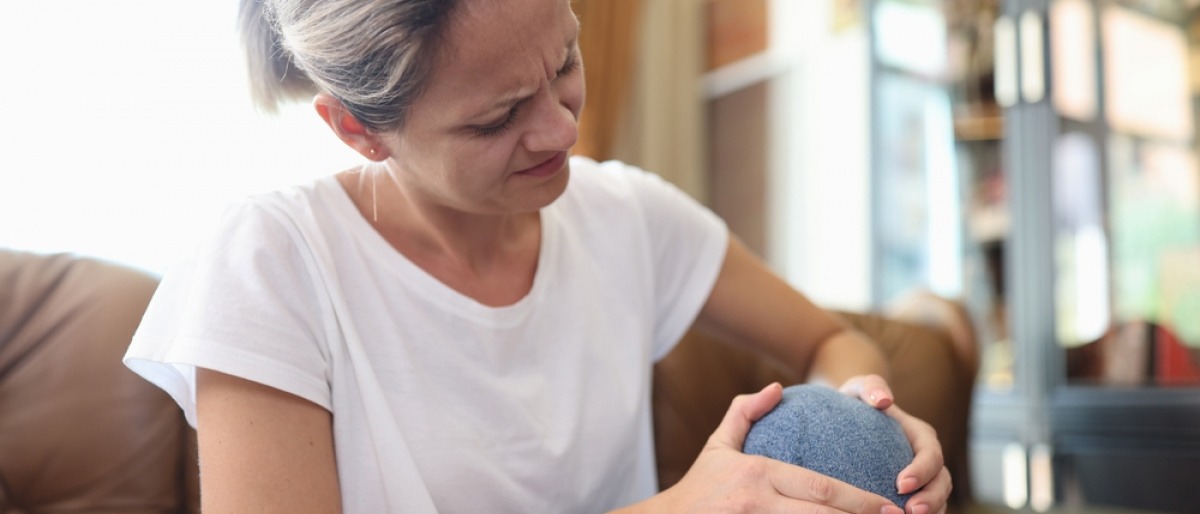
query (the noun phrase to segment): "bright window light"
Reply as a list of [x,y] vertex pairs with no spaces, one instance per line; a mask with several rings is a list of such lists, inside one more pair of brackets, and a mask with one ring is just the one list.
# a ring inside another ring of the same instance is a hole
[[0,127],[0,247],[39,252],[74,252],[159,272],[193,248],[198,238],[228,203],[246,195],[284,187],[359,165],[363,160],[339,142],[306,103],[290,106],[274,117],[258,113],[250,102],[236,26],[236,0],[43,0],[23,2],[0,0],[0,97],[4,102],[5,122]]

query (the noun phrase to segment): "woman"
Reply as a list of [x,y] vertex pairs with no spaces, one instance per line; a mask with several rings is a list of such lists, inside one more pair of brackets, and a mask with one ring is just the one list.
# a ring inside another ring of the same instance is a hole
[[693,322],[706,330],[738,338],[889,413],[903,424],[917,456],[896,480],[901,493],[923,488],[909,503],[912,514],[942,511],[951,485],[932,428],[892,406],[883,360],[874,346],[841,326],[765,269],[712,214],[651,175],[621,164],[568,157],[585,97],[576,19],[567,0],[245,0],[242,21],[253,28],[252,60],[262,101],[307,94],[334,134],[369,164],[305,186],[249,199],[232,209],[195,259],[174,268],[166,275],[126,357],[129,366],[173,394],[199,432],[202,500],[206,512],[523,512],[731,510],[774,511],[825,506],[837,512],[899,512],[886,500],[807,470],[739,452],[751,423],[780,401],[779,385],[738,398],[685,479],[656,495],[649,407],[650,369]]

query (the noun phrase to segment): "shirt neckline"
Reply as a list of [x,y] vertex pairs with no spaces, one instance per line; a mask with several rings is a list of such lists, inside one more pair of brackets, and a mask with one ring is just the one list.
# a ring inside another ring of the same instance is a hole
[[544,294],[551,271],[556,265],[557,252],[553,251],[557,243],[558,233],[555,216],[550,215],[554,203],[540,211],[540,244],[537,266],[531,288],[522,298],[511,304],[502,306],[488,306],[450,287],[413,262],[406,256],[388,243],[363,216],[335,175],[320,178],[318,184],[344,226],[355,237],[370,256],[370,262],[377,263],[390,270],[401,281],[430,300],[440,304],[445,310],[481,323],[500,326],[517,324],[529,314]]

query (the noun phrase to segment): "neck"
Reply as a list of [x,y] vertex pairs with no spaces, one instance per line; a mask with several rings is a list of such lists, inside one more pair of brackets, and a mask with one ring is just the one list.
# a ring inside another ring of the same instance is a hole
[[473,274],[482,275],[495,268],[510,263],[514,256],[528,254],[529,244],[540,242],[540,218],[537,212],[492,214],[469,212],[439,203],[395,178],[394,174],[381,165],[374,165],[356,175],[355,202],[364,216],[391,245],[414,261],[422,262],[431,259]]

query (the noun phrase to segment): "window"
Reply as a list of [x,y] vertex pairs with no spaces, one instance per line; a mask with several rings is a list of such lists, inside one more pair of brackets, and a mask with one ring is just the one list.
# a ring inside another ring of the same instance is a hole
[[75,252],[159,272],[188,251],[226,204],[245,195],[284,187],[359,165],[363,160],[339,142],[306,103],[286,107],[277,117],[260,114],[250,103],[236,27],[236,0],[54,0],[0,1],[0,91],[5,119],[0,128],[0,247],[41,252]]

